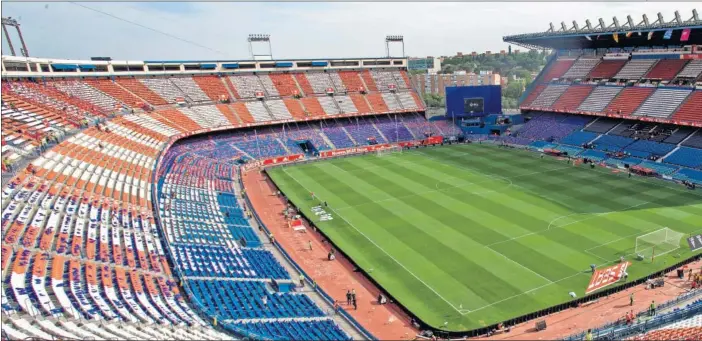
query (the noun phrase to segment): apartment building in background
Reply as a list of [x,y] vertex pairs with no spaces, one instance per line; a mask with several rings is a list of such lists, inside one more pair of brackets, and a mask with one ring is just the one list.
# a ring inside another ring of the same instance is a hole
[[491,85],[503,85],[503,79],[499,74],[488,71],[482,71],[478,74],[464,71],[457,71],[451,74],[416,74],[412,76],[412,81],[423,94],[438,94],[445,97],[445,87],[454,86],[468,86]]

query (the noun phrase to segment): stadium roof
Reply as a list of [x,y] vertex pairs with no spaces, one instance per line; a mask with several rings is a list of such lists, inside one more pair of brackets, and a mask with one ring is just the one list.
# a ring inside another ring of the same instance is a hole
[[[659,12],[654,22],[650,22],[645,14],[637,25],[629,15],[625,23],[621,24],[615,16],[611,25],[606,25],[604,20],[600,18],[597,25],[593,26],[590,20],[586,20],[585,25],[581,28],[575,20],[570,28],[562,21],[559,30],[551,22],[549,30],[544,32],[523,34],[502,37],[503,41],[532,49],[538,49],[613,48],[620,47],[687,45],[702,44],[702,23],[696,10],[692,10],[692,18],[685,20],[681,19],[679,12],[675,11],[675,19],[667,22]],[[689,28],[689,33],[682,34]]]

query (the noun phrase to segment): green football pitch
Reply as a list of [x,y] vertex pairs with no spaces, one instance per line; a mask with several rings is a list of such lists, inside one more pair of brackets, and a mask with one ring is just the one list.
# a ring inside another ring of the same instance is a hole
[[[478,328],[569,301],[571,291],[582,297],[590,278],[590,264],[601,266],[618,262],[621,256],[632,262],[628,270],[629,280],[639,278],[692,256],[684,237],[680,239],[680,248],[651,260],[637,261],[634,253],[636,237],[667,227],[687,235],[702,230],[702,195],[667,182],[632,177],[606,169],[570,165],[565,161],[521,150],[500,148],[493,145],[469,144],[411,150],[386,156],[372,154],[273,168],[268,173],[288,198],[305,212],[323,232],[398,301],[426,323],[445,330],[462,331]],[[325,200],[332,219],[323,219],[311,210]]]

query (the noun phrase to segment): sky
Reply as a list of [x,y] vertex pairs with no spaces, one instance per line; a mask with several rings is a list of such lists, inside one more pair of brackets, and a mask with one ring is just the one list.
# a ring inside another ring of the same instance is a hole
[[[667,22],[672,20],[674,11],[679,10],[683,20],[691,18],[693,8],[702,9],[698,2],[492,2],[451,3],[447,2],[359,2],[287,2],[281,3],[225,2],[81,2],[77,4],[62,2],[12,2],[2,1],[2,16],[18,19],[31,56],[68,59],[87,59],[93,56],[106,56],[116,60],[230,60],[251,59],[246,39],[249,34],[270,34],[274,59],[312,58],[377,57],[385,56],[385,35],[404,35],[407,56],[437,56],[508,49],[502,39],[505,35],[545,31],[551,21],[558,27],[563,20],[570,27],[575,19],[582,27],[588,18],[594,25],[601,16],[609,25],[614,15],[624,24],[629,13],[637,24],[645,13],[653,22],[660,11]],[[267,54],[267,47],[256,45],[255,54]],[[392,56],[401,56],[399,44],[391,49]],[[10,54],[3,34],[2,55]],[[18,50],[19,39],[13,39]],[[104,12],[99,13],[81,6]]]

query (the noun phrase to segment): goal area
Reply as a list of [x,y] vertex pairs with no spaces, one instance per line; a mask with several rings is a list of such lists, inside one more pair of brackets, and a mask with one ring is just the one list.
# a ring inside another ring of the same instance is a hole
[[390,147],[378,150],[376,152],[379,157],[383,156],[387,156],[399,153],[402,153],[402,147],[398,146],[392,146]]
[[680,248],[680,240],[684,237],[683,233],[678,232],[666,227],[637,237],[636,240],[635,252],[638,258],[653,260],[656,256],[660,256],[671,252],[679,248]]

